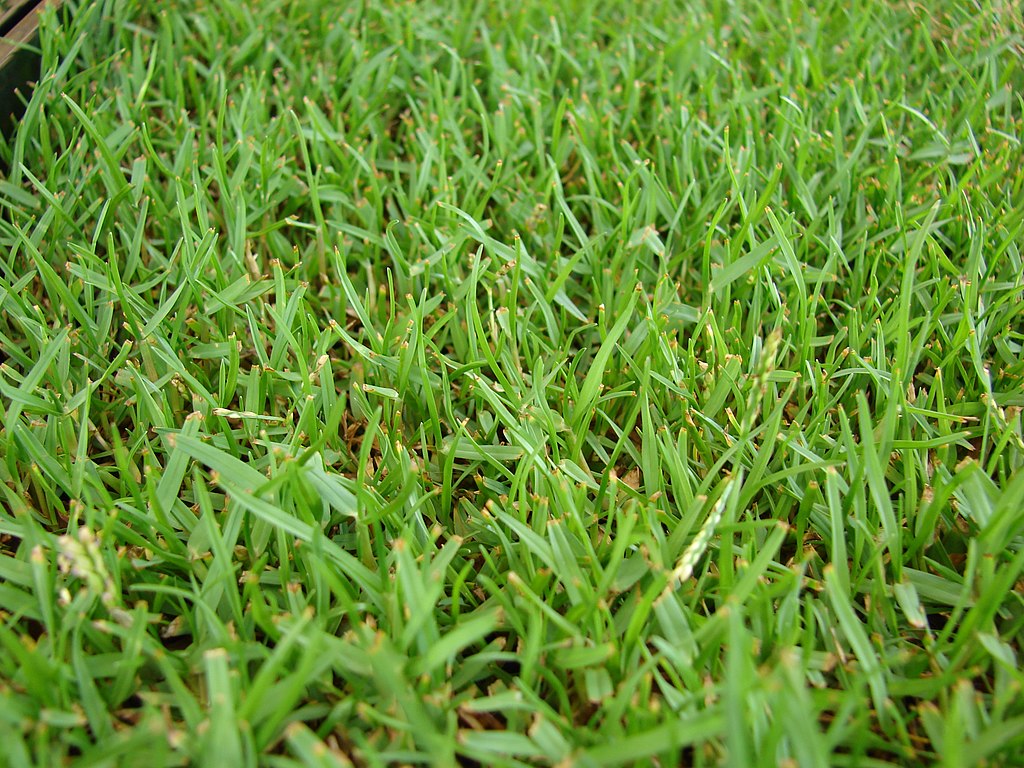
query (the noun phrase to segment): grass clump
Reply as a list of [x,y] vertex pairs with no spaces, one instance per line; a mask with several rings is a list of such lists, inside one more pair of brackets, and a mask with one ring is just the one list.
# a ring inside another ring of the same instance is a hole
[[108,0],[48,12],[40,40],[44,71],[19,128],[0,146],[0,403],[0,733],[8,765],[758,765],[1013,764],[1024,744],[1021,654],[1024,509],[1024,316],[1021,19],[1010,3],[668,2],[140,2]]

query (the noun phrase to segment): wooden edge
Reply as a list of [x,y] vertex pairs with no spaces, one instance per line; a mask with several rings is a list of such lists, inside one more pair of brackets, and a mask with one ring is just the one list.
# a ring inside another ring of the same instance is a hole
[[6,30],[14,25],[12,20],[16,18],[20,18],[24,13],[22,9],[26,6],[40,1],[38,0],[15,0],[15,2],[9,4],[5,10],[0,15],[0,30]]
[[[40,17],[44,9],[48,6],[59,4],[60,0],[36,0],[35,4],[0,40],[0,71],[6,66],[10,59],[26,46],[33,38],[38,30]],[[30,4],[32,0],[26,2],[18,3],[7,11],[4,15],[4,19],[15,16],[24,6]]]

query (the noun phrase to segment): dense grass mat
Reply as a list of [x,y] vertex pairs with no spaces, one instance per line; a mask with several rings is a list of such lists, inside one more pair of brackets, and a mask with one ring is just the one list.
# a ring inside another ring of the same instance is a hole
[[43,78],[0,153],[0,401],[0,763],[11,766],[661,765],[1017,765],[1024,743],[1021,650],[1024,549],[1024,332],[1022,22],[1013,2],[349,2],[115,1],[49,10],[41,28]]

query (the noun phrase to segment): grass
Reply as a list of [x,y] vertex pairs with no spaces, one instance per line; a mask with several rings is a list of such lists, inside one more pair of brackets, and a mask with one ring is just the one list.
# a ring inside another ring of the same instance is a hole
[[1024,26],[1011,2],[597,2],[300,2],[67,2],[43,21],[42,74],[21,124],[0,146],[0,496],[0,729],[5,765],[147,766],[618,765],[773,766],[1016,765],[1024,745],[1021,639],[1024,628],[1024,264]]

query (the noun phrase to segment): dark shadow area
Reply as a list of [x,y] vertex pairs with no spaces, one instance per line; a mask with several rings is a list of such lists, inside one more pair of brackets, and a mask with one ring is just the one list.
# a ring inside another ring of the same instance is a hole
[[0,12],[0,133],[6,135],[14,128],[24,111],[25,95],[37,79],[39,74],[40,58],[36,51],[39,17],[44,7],[48,4],[47,0],[16,0],[12,3],[2,5]]

